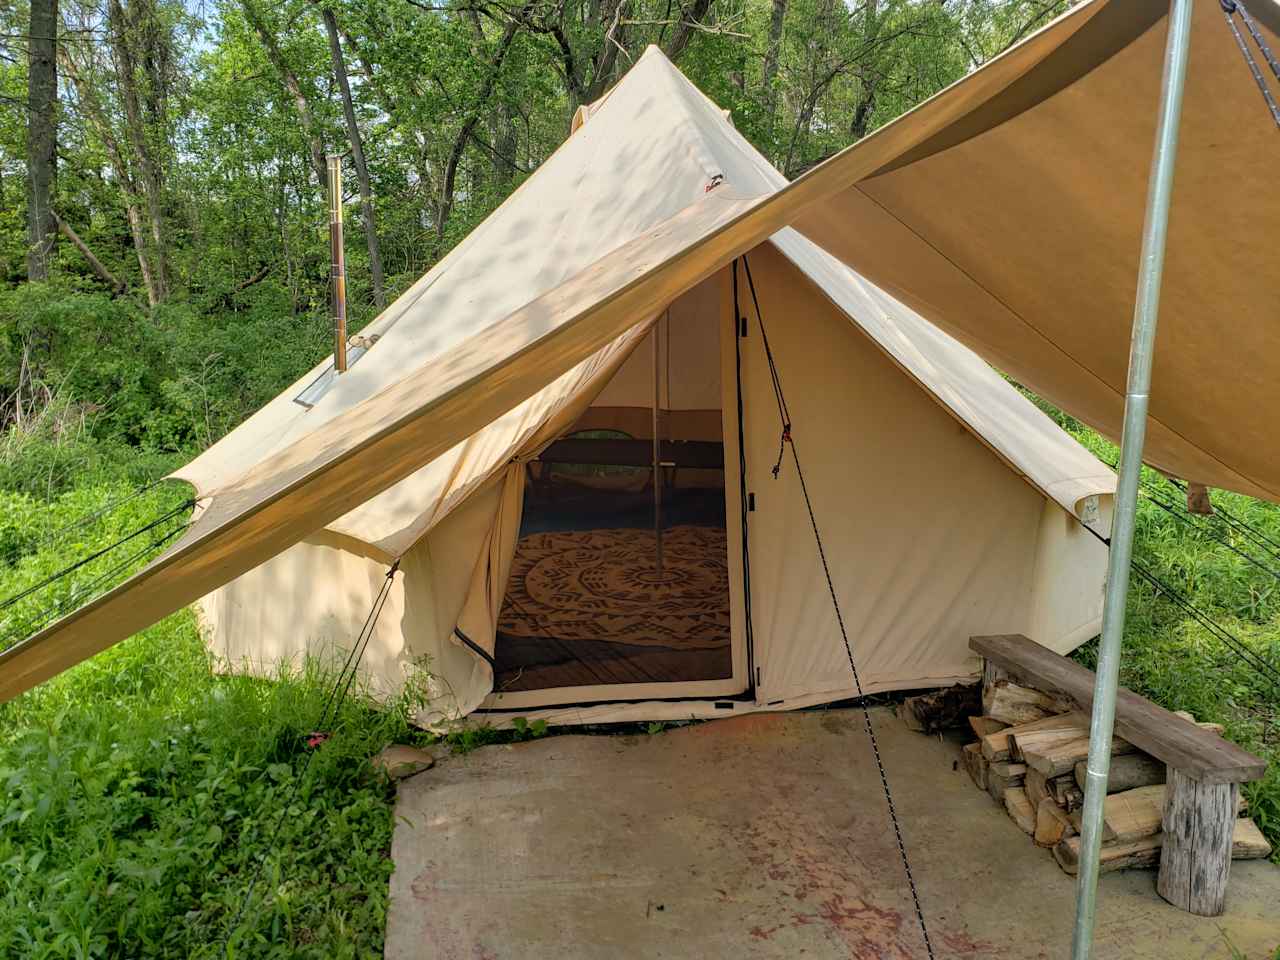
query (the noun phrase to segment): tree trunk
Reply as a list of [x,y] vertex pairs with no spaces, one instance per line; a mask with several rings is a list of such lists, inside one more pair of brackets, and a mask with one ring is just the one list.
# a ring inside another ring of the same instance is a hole
[[269,30],[251,0],[239,0],[249,24],[259,37],[272,64],[293,100],[300,124],[307,141],[311,163],[319,187],[323,189],[327,181],[327,167],[324,147],[308,102],[297,76],[286,60],[273,33]]
[[155,307],[160,301],[159,289],[152,270],[137,200],[136,184],[121,147],[91,84],[84,81],[65,47],[59,53],[64,71],[75,87],[82,112],[104,145],[122,198],[149,305]]
[[671,42],[666,46],[665,53],[673,62],[679,60],[693,35],[696,26],[701,24],[711,8],[711,0],[696,0],[688,10],[681,8],[681,19],[673,34]]
[[167,235],[164,220],[160,173],[152,155],[143,118],[138,82],[138,72],[134,50],[135,34],[147,27],[140,21],[149,14],[145,9],[139,17],[127,14],[120,0],[108,0],[109,37],[115,63],[120,96],[124,107],[127,137],[138,164],[138,172],[150,227],[152,271],[155,297],[160,301],[168,296]]
[[385,307],[384,279],[368,170],[365,160],[361,137],[355,114],[335,14],[327,6],[322,12],[328,36],[334,71],[341,94],[348,135],[360,190],[362,212],[368,248],[373,295],[375,303],[379,309]]
[[455,198],[457,170],[467,143],[471,138],[475,128],[481,117],[480,111],[487,102],[497,81],[504,60],[520,27],[526,20],[533,6],[533,0],[529,1],[517,17],[510,20],[505,27],[484,83],[474,101],[475,105],[464,121],[455,138],[445,165],[436,218],[436,248],[433,254],[438,257]]
[[57,73],[56,62],[56,34],[58,23],[58,0],[31,0],[29,28],[28,130],[27,143],[28,205],[28,233],[27,272],[29,281],[48,279],[50,256],[56,235],[52,206],[56,174]]
[[863,42],[867,52],[855,71],[859,81],[860,88],[850,127],[850,132],[854,140],[859,140],[867,134],[875,106],[879,79],[877,58],[878,49],[877,40],[880,24],[878,17],[878,0],[865,0]]
[[125,284],[111,273],[94,254],[78,234],[53,211],[52,215],[58,229],[80,252],[89,264],[94,273],[105,283],[112,288],[113,296],[123,294],[126,288]]
[[775,86],[785,22],[788,5],[788,0],[773,0],[766,50],[762,74],[762,91],[766,115],[771,122],[775,114],[777,98]]

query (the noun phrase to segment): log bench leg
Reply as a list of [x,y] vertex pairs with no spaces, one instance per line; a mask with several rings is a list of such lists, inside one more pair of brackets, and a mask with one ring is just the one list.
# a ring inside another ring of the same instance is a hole
[[1232,853],[1232,836],[1237,816],[1238,783],[1202,783],[1169,766],[1162,822],[1163,838],[1157,887],[1159,895],[1174,905],[1201,916],[1218,916],[1224,912],[1226,891]]

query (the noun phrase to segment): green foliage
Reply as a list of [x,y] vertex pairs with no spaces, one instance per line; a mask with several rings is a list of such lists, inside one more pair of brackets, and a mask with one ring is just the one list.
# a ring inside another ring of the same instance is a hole
[[[311,664],[269,682],[247,677],[214,676],[191,611],[184,611],[0,708],[0,957],[220,957],[221,945],[262,862],[262,875],[233,944],[238,957],[380,957],[388,887],[392,789],[367,762],[384,744],[423,739],[408,725],[416,694],[379,709],[359,691],[346,704],[308,766],[306,740],[333,683],[326,672]],[[182,485],[163,486],[49,543],[47,538],[133,489],[123,482],[81,486],[46,502],[23,493],[0,493],[0,543],[12,562],[0,564],[0,596],[8,596],[64,565],[68,557],[88,555],[188,495]]]

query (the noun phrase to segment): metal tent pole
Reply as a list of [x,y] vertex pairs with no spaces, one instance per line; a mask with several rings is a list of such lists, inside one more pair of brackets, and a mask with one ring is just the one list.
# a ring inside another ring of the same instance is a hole
[[1193,0],[1171,0],[1157,133],[1151,165],[1132,332],[1118,480],[1105,595],[1102,632],[1092,711],[1077,890],[1077,909],[1072,952],[1073,960],[1089,960],[1092,950],[1103,814],[1109,771],[1119,667],[1154,348],[1181,108],[1187,68]]

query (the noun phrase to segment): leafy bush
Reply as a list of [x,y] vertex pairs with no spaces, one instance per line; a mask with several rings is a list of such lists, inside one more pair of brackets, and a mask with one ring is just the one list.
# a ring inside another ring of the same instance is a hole
[[[384,743],[421,737],[407,725],[411,702],[376,708],[358,691],[346,702],[326,741],[312,753],[306,743],[331,687],[331,677],[313,666],[273,681],[215,676],[188,609],[0,708],[0,957],[221,957],[229,931],[235,956],[380,957],[388,888],[392,790],[367,761]],[[68,490],[48,503],[23,493],[0,493],[0,540],[17,549],[17,558],[0,568],[0,595],[8,596],[66,564],[68,557],[88,555],[187,495],[181,485],[163,486],[48,544],[47,535],[127,494],[128,483]],[[239,915],[250,889],[253,903]]]
[[[66,281],[30,284],[0,291],[0,396],[14,395],[33,421],[40,419],[46,406],[55,412],[43,418],[43,444],[60,450],[68,432],[102,442],[121,467],[129,461],[120,451],[185,452],[211,444],[327,354],[329,322],[321,315],[293,315],[283,290],[265,282],[232,308],[200,310],[186,303],[165,303],[148,312],[129,300],[78,291]],[[65,474],[59,458],[31,447],[37,462],[27,470],[34,474],[49,461]],[[13,409],[0,411],[0,428],[16,420]]]

